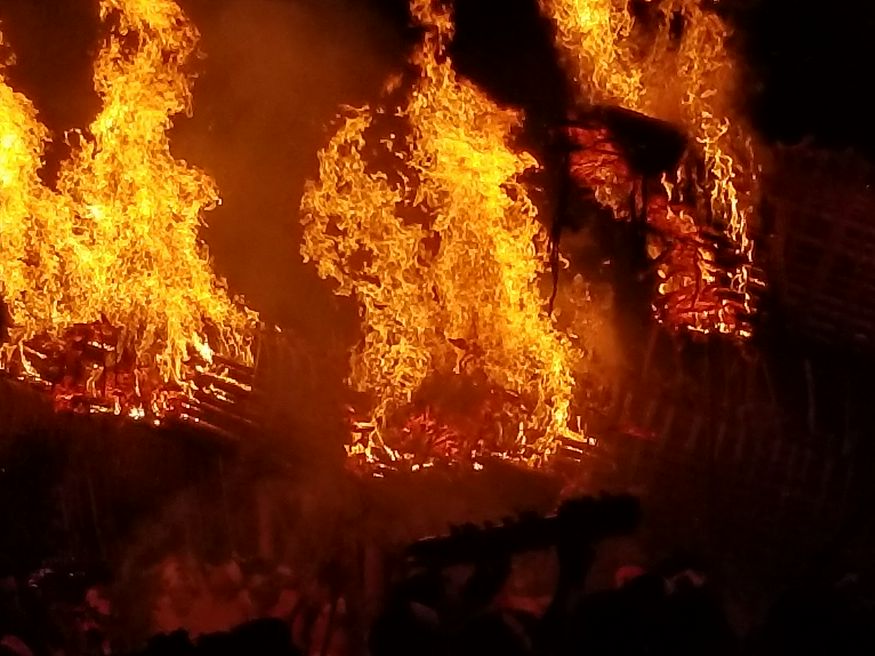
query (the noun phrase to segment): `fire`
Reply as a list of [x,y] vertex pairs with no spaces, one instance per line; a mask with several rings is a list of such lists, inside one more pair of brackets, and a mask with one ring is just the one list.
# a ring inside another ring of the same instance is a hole
[[[633,3],[629,0],[539,0],[543,12],[554,22],[556,45],[577,90],[580,103],[616,105],[681,126],[693,144],[674,180],[666,180],[665,190],[672,214],[683,224],[690,218],[671,210],[694,201],[682,192],[690,181],[708,198],[707,225],[729,238],[737,263],[728,274],[727,294],[740,300],[741,312],[732,311],[730,301],[703,305],[694,311],[672,311],[673,296],[687,300],[698,296],[700,290],[717,284],[708,248],[699,248],[698,275],[675,275],[665,263],[657,269],[663,281],[659,288],[668,311],[661,316],[678,327],[701,332],[716,331],[746,337],[751,331],[742,316],[753,313],[754,251],[751,226],[757,191],[756,169],[751,146],[741,122],[733,117],[733,103],[737,81],[736,68],[726,44],[731,31],[715,12],[704,9],[702,0],[658,0]],[[599,199],[613,209],[622,203],[610,201],[610,188],[597,189]],[[701,176],[694,171],[696,160],[702,162]],[[687,229],[679,226],[675,232],[682,233]]]
[[[355,297],[360,304],[364,338],[352,354],[349,385],[371,399],[369,416],[356,422],[359,438],[349,452],[367,457],[422,462],[440,452],[459,460],[492,453],[534,463],[555,452],[561,437],[573,437],[570,425],[579,352],[547,313],[538,282],[549,268],[547,237],[522,178],[540,166],[532,155],[513,146],[513,133],[522,120],[518,113],[500,108],[475,85],[457,75],[446,51],[455,31],[451,11],[435,0],[412,0],[411,13],[425,33],[411,60],[416,70],[411,89],[391,109],[348,109],[334,138],[319,155],[319,180],[308,184],[302,203],[305,260],[314,262],[321,277],[337,282],[336,293]],[[386,91],[398,93],[397,80]]]
[[58,275],[45,276],[44,271],[59,271],[58,248],[36,237],[41,226],[50,226],[54,232],[69,220],[54,195],[42,185],[39,176],[44,145],[48,137],[47,130],[38,122],[36,111],[28,99],[11,88],[5,76],[5,67],[14,60],[9,56],[0,69],[0,182],[0,282],[8,311],[14,319],[35,326],[49,326],[55,312],[53,299],[60,296]]
[[55,189],[40,180],[44,146],[50,137],[29,100],[11,89],[0,73],[0,232],[0,291],[9,313],[9,336],[0,365],[19,376],[52,385],[60,405],[82,396],[92,402],[89,409],[161,418],[179,399],[193,395],[197,375],[222,372],[221,358],[249,365],[257,316],[229,294],[225,285],[211,270],[208,254],[198,235],[205,213],[220,203],[217,188],[205,173],[172,156],[168,134],[176,115],[192,111],[192,77],[186,68],[200,35],[173,0],[100,0],[100,17],[109,32],[95,62],[94,85],[103,106],[87,131],[68,134],[72,155],[62,164]]

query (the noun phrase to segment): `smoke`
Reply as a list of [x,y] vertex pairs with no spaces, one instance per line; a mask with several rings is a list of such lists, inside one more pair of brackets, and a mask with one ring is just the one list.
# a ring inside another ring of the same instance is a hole
[[329,137],[331,123],[341,104],[360,104],[376,97],[388,72],[405,58],[399,36],[374,13],[349,0],[318,2],[279,0],[191,0],[182,4],[202,32],[201,48],[206,55],[195,90],[194,118],[180,125],[173,139],[177,154],[202,167],[217,179],[224,205],[209,215],[206,236],[218,270],[268,322],[316,336],[334,331],[338,318],[332,295],[310,267],[304,266],[298,253],[301,231],[297,213],[304,181],[316,175],[316,154]]
[[400,33],[378,15],[352,0],[313,2],[297,0],[193,0],[181,3],[201,32],[201,49],[205,56],[195,88],[194,117],[179,122],[173,137],[175,154],[206,170],[218,183],[224,204],[208,215],[204,235],[213,257],[216,272],[227,279],[233,293],[240,293],[268,324],[281,327],[293,356],[280,363],[268,363],[269,379],[261,382],[272,406],[263,411],[263,420],[282,434],[308,443],[308,457],[318,457],[319,450],[340,448],[348,351],[358,338],[357,306],[349,299],[338,299],[299,254],[301,231],[299,208],[304,182],[317,176],[317,154],[330,137],[333,120],[341,105],[369,103],[376,98],[388,73],[406,60]]

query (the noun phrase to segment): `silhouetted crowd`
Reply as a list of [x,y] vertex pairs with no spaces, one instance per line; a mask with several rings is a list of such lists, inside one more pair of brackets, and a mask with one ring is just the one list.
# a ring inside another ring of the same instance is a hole
[[[828,583],[810,581],[787,591],[755,629],[742,637],[734,632],[704,565],[687,555],[677,555],[647,569],[630,563],[614,569],[612,584],[596,592],[587,591],[599,544],[607,533],[580,527],[574,514],[560,511],[550,557],[555,566],[552,578],[529,563],[528,577],[550,578],[546,595],[518,594],[510,584],[520,541],[501,549],[502,540],[456,542],[448,540],[445,561],[435,549],[427,559],[399,558],[376,617],[357,630],[347,598],[326,593],[315,605],[288,588],[268,585],[265,570],[252,579],[251,594],[260,599],[257,613],[268,617],[243,622],[230,631],[202,633],[193,638],[183,629],[153,637],[137,656],[217,656],[222,655],[343,656],[367,653],[371,656],[573,656],[630,654],[643,656],[800,655],[838,656],[875,653],[875,592],[861,577],[849,575]],[[48,585],[44,580],[21,589],[11,577],[0,580],[0,656],[108,655],[117,652],[102,628],[113,612],[100,585],[80,585],[76,596],[51,602],[56,612],[63,612],[74,632],[64,635],[54,630],[37,598]],[[226,579],[241,579],[235,569]],[[240,602],[240,586],[231,596]],[[475,547],[487,543],[487,551]]]

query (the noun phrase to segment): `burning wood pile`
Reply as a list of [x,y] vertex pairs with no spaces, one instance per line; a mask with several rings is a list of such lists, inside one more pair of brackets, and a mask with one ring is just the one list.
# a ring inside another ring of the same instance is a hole
[[19,357],[7,364],[7,373],[18,379],[35,385],[52,395],[56,411],[80,414],[106,414],[123,415],[134,420],[145,420],[157,425],[166,419],[178,420],[232,435],[239,435],[253,420],[246,411],[254,385],[254,368],[215,355],[212,362],[191,360],[186,363],[192,373],[182,383],[169,383],[138,365],[136,352],[124,346],[123,330],[104,322],[87,325],[77,325],[66,331],[60,339],[37,337],[19,346]]
[[220,202],[214,184],[204,173],[171,156],[168,133],[175,115],[190,110],[192,77],[186,66],[196,50],[198,33],[174,1],[100,0],[100,13],[106,36],[95,63],[94,82],[102,107],[87,130],[66,135],[72,149],[53,186],[42,179],[45,147],[51,137],[28,98],[12,89],[0,66],[0,225],[0,292],[7,311],[5,344],[0,349],[0,369],[49,390],[59,410],[110,413],[157,423],[166,418],[212,422],[249,391],[258,315],[230,296],[224,282],[214,275],[199,233],[203,213]]
[[[599,203],[621,221],[638,220],[647,228],[647,250],[659,281],[652,308],[657,319],[674,331],[727,335],[744,340],[752,333],[751,321],[762,276],[754,268],[753,220],[758,184],[752,146],[741,121],[733,115],[736,69],[727,42],[731,30],[714,10],[698,0],[677,0],[661,2],[629,2],[625,0],[539,0],[544,12],[554,22],[557,47],[588,120],[565,131],[572,148],[570,173],[576,183],[592,192]],[[633,160],[654,133],[665,132],[674,128],[687,143],[673,158],[671,142],[661,165],[647,169]]]
[[[646,249],[658,284],[652,305],[656,320],[674,330],[706,334],[721,333],[743,340],[751,335],[753,314],[752,296],[736,286],[736,277],[749,264],[745,255],[725,232],[712,222],[699,218],[710,214],[698,191],[692,167],[684,161],[672,174],[668,168],[656,174],[634,166],[615,132],[602,122],[581,123],[564,129],[570,150],[569,173],[575,184],[594,196],[594,201],[620,221],[642,223],[646,237]],[[661,147],[676,164],[672,144]],[[646,125],[655,123],[646,117],[638,117],[638,121]]]
[[[569,332],[559,330],[547,311],[538,284],[549,268],[548,239],[522,177],[539,166],[532,155],[512,145],[523,116],[497,106],[479,87],[457,75],[447,51],[455,30],[451,8],[440,2],[413,0],[410,11],[424,38],[412,55],[412,79],[391,81],[384,107],[354,109],[342,118],[338,132],[320,155],[320,178],[307,186],[302,204],[305,260],[314,262],[320,275],[336,283],[336,293],[354,297],[361,305],[363,339],[352,355],[349,385],[362,396],[354,418],[355,436],[348,453],[366,463],[386,463],[392,467],[423,467],[445,459],[475,463],[480,456],[502,457],[536,466],[555,452],[559,438],[584,439],[571,411],[575,393],[574,371],[586,360]],[[387,133],[379,127],[388,118],[401,127]]]

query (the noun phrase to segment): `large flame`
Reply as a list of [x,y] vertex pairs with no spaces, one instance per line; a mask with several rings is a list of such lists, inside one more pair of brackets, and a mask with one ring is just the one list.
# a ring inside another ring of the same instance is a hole
[[[557,437],[568,435],[574,387],[573,371],[578,356],[568,337],[557,329],[546,313],[538,282],[548,266],[546,236],[521,178],[539,165],[530,154],[512,147],[513,133],[521,119],[517,113],[499,108],[474,84],[457,76],[446,50],[454,29],[451,12],[434,0],[412,0],[411,11],[426,33],[412,60],[418,72],[410,92],[393,111],[349,110],[337,134],[319,157],[320,179],[307,187],[301,208],[305,229],[303,258],[314,261],[322,277],[336,280],[338,294],[354,295],[360,304],[364,338],[352,356],[350,385],[373,398],[370,420],[362,427],[365,437],[352,451],[408,458],[418,432],[431,433],[433,451],[465,457],[485,452],[536,461],[555,450]],[[455,424],[430,406],[450,397],[464,409]],[[376,123],[398,122],[381,140]]]
[[184,393],[191,382],[195,360],[208,369],[217,354],[245,363],[252,361],[251,344],[257,316],[229,297],[225,284],[214,275],[199,234],[203,213],[217,205],[219,198],[214,183],[206,174],[171,156],[168,134],[174,115],[191,111],[191,77],[185,67],[199,40],[197,31],[173,0],[100,0],[100,17],[110,32],[95,62],[94,84],[103,106],[87,132],[71,134],[72,156],[62,164],[56,191],[40,181],[43,147],[49,136],[27,98],[13,92],[0,76],[0,139],[4,145],[0,159],[0,285],[11,319],[10,338],[1,364],[10,369],[17,365],[36,377],[28,341],[38,337],[64,342],[75,328],[88,341],[113,341],[100,347],[112,354],[88,373],[90,393],[97,393],[95,381],[126,358],[133,358],[130,399],[113,399],[115,411],[163,413],[161,388],[164,384]]
[[[16,344],[23,338],[53,328],[55,316],[64,311],[60,301],[64,293],[63,288],[61,254],[68,251],[72,240],[70,215],[63,201],[42,184],[39,173],[48,132],[38,120],[36,110],[26,97],[14,91],[8,83],[4,69],[12,61],[10,57],[0,67],[0,289],[8,312],[14,324],[12,331]],[[66,235],[56,242],[45,238],[46,233]]]
[[[709,199],[709,221],[730,239],[741,260],[731,275],[731,292],[742,298],[745,312],[752,312],[751,282],[754,257],[751,223],[757,187],[751,146],[741,121],[734,119],[733,104],[738,75],[726,43],[731,31],[715,12],[704,9],[702,0],[650,0],[634,3],[630,0],[539,0],[543,12],[555,22],[557,47],[575,84],[582,104],[614,104],[681,126],[694,143],[692,157],[703,161],[704,174],[698,183]],[[688,329],[748,333],[717,309],[714,316],[688,315]],[[665,280],[659,290],[666,295],[677,291],[676,286],[710,283],[709,263],[703,253],[699,280],[671,280],[668,271],[660,271]],[[672,200],[682,203],[689,200],[679,197],[683,184],[665,186]],[[679,171],[678,178],[690,177],[683,171]]]

